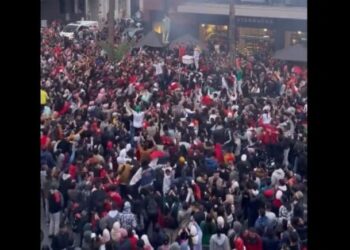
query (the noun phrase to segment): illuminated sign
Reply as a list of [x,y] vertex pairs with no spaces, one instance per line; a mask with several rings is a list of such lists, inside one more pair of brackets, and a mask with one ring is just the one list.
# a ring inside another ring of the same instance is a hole
[[270,18],[266,18],[250,17],[236,17],[236,21],[239,23],[243,23],[260,24],[265,24],[272,25],[274,24],[274,20]]

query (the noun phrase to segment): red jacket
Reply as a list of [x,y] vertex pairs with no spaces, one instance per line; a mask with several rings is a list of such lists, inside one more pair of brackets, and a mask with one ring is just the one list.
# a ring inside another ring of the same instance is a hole
[[193,187],[194,196],[196,200],[196,201],[200,201],[201,199],[201,192],[200,187],[196,184],[194,184]]
[[183,56],[186,54],[186,48],[182,46],[180,46],[179,49],[179,57],[181,61],[182,57]]
[[48,136],[44,135],[42,135],[40,139],[41,147],[42,149],[46,149],[47,145],[47,144],[50,139]]
[[112,191],[108,193],[109,197],[117,204],[117,206],[121,208],[123,204],[123,200],[119,193],[114,191]]
[[221,145],[217,143],[216,142],[214,151],[215,153],[215,157],[218,161],[219,163],[223,163],[224,161],[224,159]]
[[70,175],[72,179],[76,179],[76,177],[77,169],[75,165],[71,164],[69,167],[69,168],[68,172],[69,170],[69,175]]
[[256,235],[257,239],[256,237],[256,242],[254,243],[250,243],[248,239],[247,241],[247,238],[244,238],[244,244],[246,248],[246,250],[263,250],[262,240],[261,240],[260,236]]
[[133,236],[129,238],[131,246],[131,250],[137,250],[137,241],[138,241],[136,237],[134,236]]
[[205,96],[203,96],[202,99],[202,104],[207,105],[205,106],[209,106],[213,104],[213,100],[207,95]]
[[237,250],[244,250],[244,243],[242,238],[241,237],[237,237],[233,242],[234,242],[234,246],[236,247],[233,247]]

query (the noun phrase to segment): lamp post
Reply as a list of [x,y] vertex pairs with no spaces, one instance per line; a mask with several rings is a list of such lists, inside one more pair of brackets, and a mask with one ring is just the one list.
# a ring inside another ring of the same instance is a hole
[[229,13],[229,51],[231,62],[234,66],[235,65],[236,49],[236,45],[235,28],[235,0],[230,0]]

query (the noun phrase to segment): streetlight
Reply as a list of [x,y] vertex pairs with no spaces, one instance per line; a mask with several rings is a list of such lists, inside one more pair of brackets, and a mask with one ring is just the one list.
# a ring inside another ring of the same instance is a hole
[[236,43],[235,38],[235,0],[230,0],[229,17],[229,49],[230,53],[231,63],[235,64],[235,52],[236,54],[235,47]]

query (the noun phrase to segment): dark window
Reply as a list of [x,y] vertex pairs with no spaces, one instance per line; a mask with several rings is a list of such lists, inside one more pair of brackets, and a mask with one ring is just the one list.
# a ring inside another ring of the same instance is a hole
[[73,0],[68,1],[70,2],[70,13],[75,13],[75,1]]
[[84,13],[85,11],[85,0],[79,0],[78,5],[78,12],[80,13]]
[[59,8],[60,14],[64,14],[65,12],[66,7],[66,3],[65,0],[59,0]]

